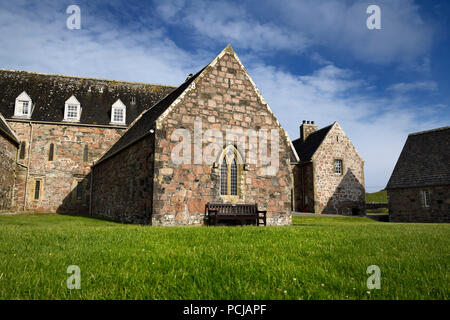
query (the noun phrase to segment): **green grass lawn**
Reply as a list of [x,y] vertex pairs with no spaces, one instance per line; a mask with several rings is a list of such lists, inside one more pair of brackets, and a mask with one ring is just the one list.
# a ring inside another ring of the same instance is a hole
[[[283,227],[157,227],[126,225],[83,217],[55,215],[22,215],[0,217],[0,299],[449,299],[450,235],[450,224],[408,224],[380,223],[367,218],[321,217],[294,217],[293,226]],[[78,265],[81,269],[81,290],[69,290],[66,286],[67,275],[66,270],[69,265]],[[381,290],[368,290],[366,268],[375,264],[381,268]]]

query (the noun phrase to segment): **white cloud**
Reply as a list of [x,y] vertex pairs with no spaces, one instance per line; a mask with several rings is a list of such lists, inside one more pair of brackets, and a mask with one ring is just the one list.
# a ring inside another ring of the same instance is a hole
[[264,52],[279,50],[302,51],[309,45],[307,39],[303,35],[290,32],[290,30],[272,22],[261,22],[248,11],[244,4],[238,3],[213,2],[201,1],[193,1],[185,2],[184,1],[165,1],[156,8],[166,22],[182,26],[183,28],[190,27],[195,31],[197,39],[205,46],[212,41],[212,43],[231,43],[235,46],[244,49],[249,49]]
[[[157,9],[166,22],[192,29],[198,41],[205,43],[205,39],[222,44],[229,42],[239,48],[275,53],[281,50],[292,52],[312,52],[312,59],[317,59],[316,47],[328,48],[334,53],[349,54],[361,61],[378,64],[400,63],[419,69],[426,67],[426,59],[432,43],[433,35],[432,26],[423,20],[413,0],[404,0],[400,1],[382,0],[376,1],[381,9],[382,30],[369,30],[366,25],[366,21],[369,16],[366,12],[367,7],[374,3],[366,0],[347,1],[333,0],[320,0],[284,1],[274,0],[262,1],[256,0],[244,2],[220,2],[165,0]],[[327,61],[326,57],[320,56],[322,62]]]
[[327,47],[335,52],[339,51],[351,54],[354,57],[365,62],[386,64],[394,62],[411,64],[428,53],[431,45],[433,33],[432,26],[421,19],[418,6],[411,0],[395,1],[381,0],[376,3],[381,9],[381,30],[368,30],[366,26],[366,20],[369,16],[366,12],[367,7],[375,3],[363,0],[351,1],[326,0],[322,1],[305,0],[287,2],[282,5],[277,5],[278,1],[269,1],[270,11],[279,13],[279,19],[291,27],[293,33],[302,32],[312,43]]
[[64,8],[53,4],[44,4],[37,10],[28,10],[25,6],[0,4],[0,41],[2,45],[0,52],[0,60],[4,66],[13,69],[82,76],[86,76],[177,85],[184,81],[187,75],[197,70],[209,61],[210,57],[199,56],[185,51],[177,46],[174,42],[167,38],[163,30],[152,28],[134,32],[116,25],[114,20],[109,22],[89,15],[89,10],[81,6],[82,21],[80,30],[67,30],[66,25],[67,15]]
[[392,91],[399,93],[405,93],[413,91],[421,90],[422,91],[429,91],[434,92],[438,90],[438,86],[436,82],[434,81],[416,81],[418,82],[413,82],[405,83],[403,82],[394,84],[387,88],[387,90]]
[[[332,65],[325,66],[310,75],[304,76],[299,76],[261,64],[248,67],[250,73],[282,125],[286,129],[293,140],[299,138],[299,126],[303,120],[314,120],[320,128],[338,121],[365,160],[365,179],[367,191],[377,191],[385,187],[409,133],[447,125],[449,119],[435,117],[435,108],[448,108],[448,106],[423,106],[403,95],[395,95],[389,98],[374,96],[365,89],[366,82],[355,77],[350,71],[340,69]],[[416,112],[419,107],[421,112]]]

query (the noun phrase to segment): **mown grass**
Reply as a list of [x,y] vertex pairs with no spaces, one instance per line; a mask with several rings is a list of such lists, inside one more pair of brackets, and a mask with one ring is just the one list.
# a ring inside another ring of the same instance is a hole
[[[446,224],[404,224],[382,223],[365,218],[323,217],[294,217],[293,226],[281,227],[155,227],[119,224],[85,217],[50,215],[18,215],[14,216],[0,216],[0,299],[449,299],[450,226]],[[66,270],[69,265],[78,265],[81,270],[81,290],[69,290],[66,286],[67,275]],[[381,290],[368,290],[366,268],[375,264],[381,268]]]

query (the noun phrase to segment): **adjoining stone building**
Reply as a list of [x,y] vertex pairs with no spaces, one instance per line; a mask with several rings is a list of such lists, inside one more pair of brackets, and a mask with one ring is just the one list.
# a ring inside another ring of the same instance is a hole
[[409,134],[386,188],[387,190],[390,221],[399,222],[450,222],[450,126],[441,128]]
[[[43,74],[22,71],[0,70],[0,111],[6,119],[5,121],[20,142],[18,155],[11,146],[5,147],[2,139],[0,150],[3,164],[5,158],[17,157],[13,195],[5,198],[11,200],[6,207],[12,211],[31,211],[88,213],[90,198],[90,169],[94,160],[96,160],[118,140],[120,136],[138,115],[172,91],[175,87],[139,83]],[[2,172],[0,185],[2,195],[5,189],[10,190],[10,181],[14,171],[12,163],[0,168]]]
[[[256,203],[267,210],[267,222],[270,226],[291,224],[291,193],[293,186],[291,170],[291,159],[298,160],[291,142],[231,47],[227,46],[213,61],[151,108],[142,113],[135,122],[92,168],[92,215],[120,221],[145,223],[156,225],[189,225],[204,223],[205,204],[209,202]],[[259,153],[255,157],[254,150],[271,149],[266,154],[270,160],[277,156],[275,163],[262,161]],[[269,140],[260,139],[266,133],[271,133]],[[225,139],[230,131],[237,135]]]
[[357,215],[365,215],[365,194],[364,171],[364,161],[348,137],[337,122],[319,130],[313,121],[304,121],[300,127],[300,138],[292,141],[300,161],[293,165],[294,189],[294,211],[330,214]]
[[10,128],[0,112],[0,211],[9,211],[12,207],[13,191],[15,183],[16,165],[17,150],[20,142],[14,133]]

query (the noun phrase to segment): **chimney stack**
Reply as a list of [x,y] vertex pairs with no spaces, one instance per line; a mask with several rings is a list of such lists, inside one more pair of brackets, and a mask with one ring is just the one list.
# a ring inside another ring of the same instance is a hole
[[316,126],[314,121],[311,121],[303,120],[301,125],[300,128],[300,138],[302,142],[304,142],[310,134],[315,132],[316,130],[317,132],[317,126]]

